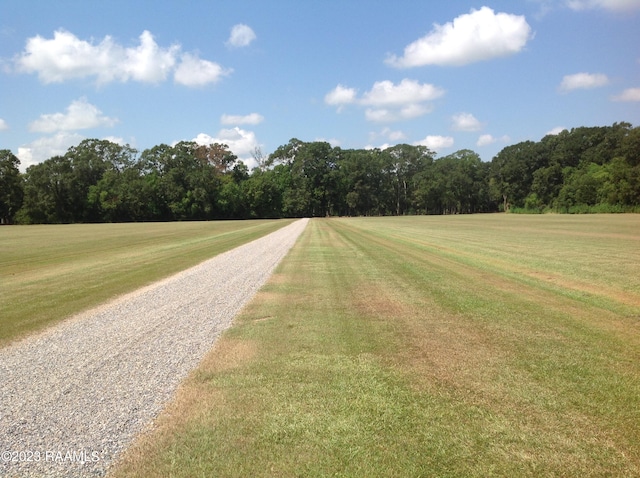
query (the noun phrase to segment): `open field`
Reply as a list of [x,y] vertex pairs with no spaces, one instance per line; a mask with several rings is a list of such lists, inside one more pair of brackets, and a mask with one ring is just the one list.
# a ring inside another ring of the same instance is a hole
[[260,221],[239,221],[61,225],[0,227],[0,296],[3,302],[0,317],[0,343],[43,328],[52,323],[77,312],[96,305],[117,295],[131,291],[194,265],[215,255],[267,234],[291,222],[287,220],[264,220]]
[[157,428],[139,441],[112,475],[118,476],[640,476],[640,216],[491,216],[314,219],[264,288],[245,309],[200,366],[183,385],[172,405],[159,417]]

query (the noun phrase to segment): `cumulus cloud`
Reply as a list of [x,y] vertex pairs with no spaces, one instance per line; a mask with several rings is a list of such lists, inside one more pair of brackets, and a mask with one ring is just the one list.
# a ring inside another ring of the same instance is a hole
[[193,139],[197,144],[206,145],[217,143],[222,144],[226,144],[229,148],[237,157],[245,162],[251,168],[255,166],[255,162],[253,159],[252,154],[259,145],[254,132],[244,130],[238,127],[228,129],[221,129],[216,136],[211,136],[205,133],[200,133]]
[[482,129],[482,123],[478,120],[470,113],[461,113],[459,114],[453,115],[452,119],[453,123],[452,128],[457,131],[478,131]]
[[400,106],[419,103],[436,99],[444,95],[444,90],[431,84],[424,83],[422,84],[415,80],[407,79],[403,79],[398,85],[388,80],[375,82],[371,89],[363,94],[360,98],[357,98],[356,90],[339,85],[325,96],[325,103],[332,105],[340,105],[354,103],[358,103],[363,105],[382,106]]
[[182,56],[181,61],[174,74],[174,81],[179,84],[190,87],[198,87],[219,81],[221,77],[229,74],[233,71],[230,69],[226,69],[215,63],[207,60],[203,60],[191,54],[186,53]]
[[495,143],[499,141],[506,143],[510,140],[509,136],[505,135],[500,138],[496,138],[489,134],[482,134],[478,139],[476,143],[478,147],[486,146]]
[[425,103],[436,99],[444,95],[445,91],[433,85],[409,79],[404,79],[397,84],[387,80],[374,83],[371,89],[358,97],[355,89],[339,85],[325,96],[325,103],[339,107],[338,112],[347,104],[354,103],[368,107],[365,112],[365,118],[370,121],[377,122],[391,122],[415,118],[426,114],[432,111],[433,107]]
[[[166,80],[173,71],[176,82],[187,86],[199,86],[203,84],[217,81],[225,70],[215,63],[198,59],[196,55],[181,52],[181,47],[175,44],[168,47],[160,47],[150,32],[145,30],[139,37],[139,45],[132,47],[126,47],[116,43],[110,35],[99,42],[81,40],[73,34],[64,30],[56,30],[52,39],[47,39],[38,35],[28,39],[24,51],[13,60],[18,72],[29,73],[36,73],[42,83],[58,83],[73,79],[94,77],[99,85],[117,81],[123,82],[134,81],[146,83],[159,83]],[[189,79],[188,75],[193,75],[193,79]]]
[[352,88],[347,88],[340,84],[338,84],[333,90],[326,94],[324,100],[326,104],[331,105],[336,105],[340,106],[356,102],[356,97],[357,91]]
[[476,145],[480,147],[492,144],[496,142],[496,139],[490,134],[484,134],[479,137],[477,142]]
[[419,145],[428,147],[431,150],[438,152],[443,149],[451,148],[454,144],[454,138],[448,136],[432,135],[428,135],[422,140],[414,143],[414,145]]
[[[125,81],[130,78],[136,81],[152,83],[157,83],[165,80],[170,71],[172,70],[176,62],[176,55],[179,50],[179,46],[175,45],[168,48],[161,48],[155,41],[152,35],[149,31],[144,31],[140,36],[140,45],[134,48],[123,48],[117,45],[115,50],[120,50],[124,53],[120,67],[120,77]],[[115,52],[114,58],[119,57],[119,52]]]
[[427,83],[421,84],[414,80],[404,79],[397,85],[387,80],[374,83],[372,89],[364,94],[361,100],[362,104],[380,106],[391,105],[395,106],[419,103],[425,101],[433,100],[440,97],[444,94],[444,90]]
[[95,106],[89,103],[86,98],[82,98],[72,102],[67,108],[65,113],[61,113],[43,114],[36,120],[29,124],[29,130],[33,132],[52,133],[58,131],[70,131],[100,127],[111,127],[119,121],[115,118],[111,118],[106,116]]
[[559,87],[560,91],[567,92],[577,89],[590,89],[604,86],[609,83],[608,77],[604,74],[594,74],[581,72],[583,73],[580,73],[564,76],[562,81]]
[[433,109],[431,105],[415,104],[410,104],[400,108],[395,109],[381,108],[368,108],[365,112],[365,118],[369,121],[383,123],[394,122],[413,119],[424,115],[430,113]]
[[460,15],[452,21],[443,25],[435,24],[431,32],[405,47],[403,56],[399,57],[392,55],[385,62],[393,67],[404,68],[431,65],[459,66],[471,63],[519,53],[533,36],[532,31],[524,16],[501,13],[495,13],[490,7],[483,7],[479,10],[472,9],[468,14]]
[[0,131],[8,130],[9,128],[8,124],[4,119],[0,118]]
[[229,39],[227,40],[226,44],[230,46],[237,47],[244,47],[249,45],[252,41],[256,39],[256,35],[254,31],[248,26],[244,24],[237,24],[232,27]]
[[625,102],[636,102],[640,101],[640,87],[636,88],[629,88],[625,90],[618,95],[612,97],[612,101]]
[[241,125],[245,124],[256,125],[260,123],[264,120],[263,116],[257,113],[251,113],[247,115],[231,115],[223,114],[221,118],[221,123],[225,125]]
[[592,9],[603,9],[617,12],[621,12],[635,10],[640,10],[640,0],[567,0],[566,5],[573,10],[578,11]]

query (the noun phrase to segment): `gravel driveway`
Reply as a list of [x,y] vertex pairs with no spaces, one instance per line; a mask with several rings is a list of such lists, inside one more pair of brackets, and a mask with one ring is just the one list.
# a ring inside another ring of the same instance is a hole
[[160,411],[173,394],[179,384],[211,348],[219,334],[230,325],[233,318],[263,284],[303,231],[308,220],[303,218],[269,235],[215,257],[183,272],[68,320],[38,335],[0,349],[0,476],[102,476],[111,462]]

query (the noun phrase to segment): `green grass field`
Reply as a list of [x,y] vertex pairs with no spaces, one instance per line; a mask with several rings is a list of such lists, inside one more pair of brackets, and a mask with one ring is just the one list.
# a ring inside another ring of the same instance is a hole
[[0,227],[0,296],[3,300],[0,315],[0,344],[43,328],[72,314],[99,304],[113,297],[136,289],[194,265],[213,256],[273,231],[291,222],[287,220],[265,220],[260,221],[185,222],[77,225],[11,226]]
[[442,476],[640,476],[640,215],[562,216],[477,215],[473,216],[328,219],[313,219],[287,258],[183,386],[151,432],[138,441],[115,470],[112,476]]

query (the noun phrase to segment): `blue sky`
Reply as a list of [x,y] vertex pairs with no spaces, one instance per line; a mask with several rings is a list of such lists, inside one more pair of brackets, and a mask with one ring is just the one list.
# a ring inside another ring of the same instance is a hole
[[10,149],[21,159],[21,169],[63,152],[87,137],[127,143],[141,151],[155,145],[186,140],[225,143],[252,167],[251,153],[257,146],[267,155],[294,137],[304,141],[324,140],[343,148],[384,147],[398,143],[425,144],[442,157],[461,149],[473,149],[487,162],[505,146],[572,127],[609,125],[622,120],[640,126],[640,0],[380,1],[172,1],[0,0],[0,149]]

